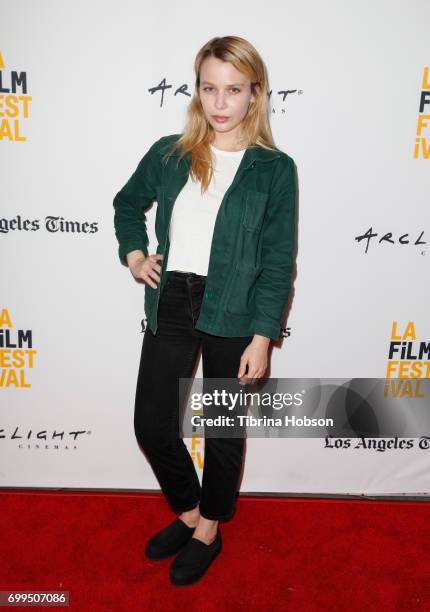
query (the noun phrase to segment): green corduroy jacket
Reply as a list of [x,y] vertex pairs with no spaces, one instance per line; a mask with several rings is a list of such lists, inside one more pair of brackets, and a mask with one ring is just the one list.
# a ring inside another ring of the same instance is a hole
[[[247,148],[232,182],[224,196],[217,214],[213,234],[205,290],[199,316],[195,328],[214,335],[233,337],[257,334],[277,340],[280,335],[281,325],[291,286],[295,236],[296,179],[293,159],[281,150],[270,151],[259,145],[252,145]],[[145,284],[145,312],[150,329],[156,334],[158,305],[166,280],[166,268],[169,250],[169,228],[173,204],[189,177],[190,158],[188,154],[178,163],[179,151],[163,162],[162,157],[180,133],[161,137],[148,150],[127,182],[115,196],[113,201],[115,234],[119,244],[118,253],[121,262],[127,266],[126,254],[139,248],[148,257],[145,211],[157,200],[155,232],[158,243],[156,252],[164,255],[161,265],[160,281],[155,289]]]

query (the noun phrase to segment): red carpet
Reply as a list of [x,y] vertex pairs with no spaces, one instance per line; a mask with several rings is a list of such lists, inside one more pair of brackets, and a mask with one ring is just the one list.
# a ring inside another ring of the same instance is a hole
[[425,501],[391,501],[240,497],[234,518],[222,524],[223,550],[200,582],[188,587],[175,587],[169,584],[168,569],[173,558],[156,562],[147,560],[142,553],[147,538],[174,518],[160,494],[12,490],[2,489],[0,493],[2,527],[0,561],[0,590],[69,590],[71,607],[58,609],[91,612],[131,612],[149,608],[163,612],[251,610],[372,611],[430,610],[430,505]]

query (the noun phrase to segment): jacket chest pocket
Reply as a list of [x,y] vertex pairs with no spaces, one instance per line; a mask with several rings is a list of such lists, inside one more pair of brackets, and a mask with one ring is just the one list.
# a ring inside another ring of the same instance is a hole
[[249,190],[245,192],[245,204],[243,218],[242,222],[244,227],[247,231],[256,231],[260,229],[262,225],[266,209],[269,194],[265,192],[261,192],[253,190]]

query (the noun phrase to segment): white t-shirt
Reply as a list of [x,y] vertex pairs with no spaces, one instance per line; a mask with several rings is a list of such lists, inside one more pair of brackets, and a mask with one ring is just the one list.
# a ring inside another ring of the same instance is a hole
[[212,237],[216,218],[223,197],[233,180],[246,149],[238,151],[223,151],[210,145],[214,160],[214,174],[206,192],[202,196],[200,182],[194,183],[190,177],[178,196],[173,207],[169,231],[170,246],[166,270],[176,270],[196,273],[200,275],[207,276]]

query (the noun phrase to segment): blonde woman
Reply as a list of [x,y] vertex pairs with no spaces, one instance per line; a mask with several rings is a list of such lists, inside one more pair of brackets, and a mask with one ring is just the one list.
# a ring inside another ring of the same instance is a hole
[[[221,549],[220,523],[233,515],[243,457],[244,437],[206,438],[202,486],[184,441],[179,436],[179,398],[178,379],[192,377],[201,348],[203,378],[227,378],[242,383],[264,376],[270,340],[278,340],[284,311],[290,294],[295,234],[295,201],[296,183],[293,159],[274,145],[268,119],[268,86],[266,69],[256,49],[242,37],[228,36],[209,40],[199,51],[195,60],[196,83],[183,133],[163,136],[151,146],[124,187],[114,197],[114,221],[120,261],[128,266],[134,278],[145,283],[145,311],[147,323],[143,341],[136,393],[134,426],[137,440],[144,451],[170,507],[178,516],[148,540],[145,551],[151,560],[176,555],[169,569],[172,584],[189,585],[202,577]],[[156,253],[148,254],[145,211],[157,200],[155,227],[158,244]]]

